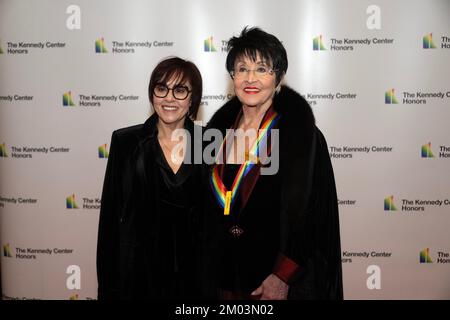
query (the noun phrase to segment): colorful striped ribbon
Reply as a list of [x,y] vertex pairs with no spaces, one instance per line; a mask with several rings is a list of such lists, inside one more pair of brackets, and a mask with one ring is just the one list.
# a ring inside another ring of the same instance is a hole
[[[229,215],[236,198],[239,189],[244,178],[257,163],[253,162],[252,159],[259,159],[259,153],[261,148],[267,141],[268,135],[279,119],[280,117],[271,107],[264,117],[261,128],[259,130],[257,138],[250,150],[249,155],[240,167],[232,185],[231,190],[227,190],[219,173],[219,169],[217,163],[213,168],[210,180],[213,193],[219,204],[224,210],[224,215]],[[231,131],[227,135],[222,143],[219,154],[220,155],[228,137]],[[264,136],[267,138],[263,140]],[[262,139],[263,143],[260,143]]]

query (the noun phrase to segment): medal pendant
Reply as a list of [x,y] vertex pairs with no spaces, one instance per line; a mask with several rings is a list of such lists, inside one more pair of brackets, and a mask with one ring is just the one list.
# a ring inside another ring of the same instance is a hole
[[225,200],[224,215],[229,215],[230,213],[230,208],[231,204],[232,192],[227,190]]
[[236,226],[232,226],[229,230],[229,232],[233,237],[237,238],[241,236],[244,232],[244,230],[238,226],[234,225]]

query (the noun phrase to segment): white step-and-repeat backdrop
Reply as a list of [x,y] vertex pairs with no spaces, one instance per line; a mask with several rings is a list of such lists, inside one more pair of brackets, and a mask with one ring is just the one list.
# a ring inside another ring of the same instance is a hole
[[350,299],[450,299],[450,0],[356,1],[261,0],[193,1],[113,0],[33,1],[1,0],[0,5],[0,226],[2,294],[4,299],[96,299],[97,288],[95,262],[100,197],[111,134],[114,129],[144,122],[151,112],[147,96],[148,79],[155,65],[166,56],[177,55],[195,62],[204,76],[204,90],[199,120],[206,121],[230,97],[232,88],[225,66],[227,40],[247,26],[258,26],[280,38],[288,51],[289,63],[286,83],[303,94],[312,106],[319,126],[327,138],[337,181],[340,212],[345,298]]

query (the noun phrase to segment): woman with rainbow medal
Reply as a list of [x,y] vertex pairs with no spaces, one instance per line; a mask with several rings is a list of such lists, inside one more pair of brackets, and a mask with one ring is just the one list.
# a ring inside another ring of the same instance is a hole
[[343,299],[338,205],[333,171],[325,138],[316,126],[313,113],[309,105],[298,93],[281,83],[288,66],[287,55],[284,47],[276,37],[257,28],[245,28],[239,37],[232,37],[228,43],[227,69],[233,81],[235,96],[214,114],[206,129],[219,129],[225,137],[213,163],[204,174],[206,192],[204,218],[203,286],[204,294],[222,299],[259,299],[264,300],[309,299]]

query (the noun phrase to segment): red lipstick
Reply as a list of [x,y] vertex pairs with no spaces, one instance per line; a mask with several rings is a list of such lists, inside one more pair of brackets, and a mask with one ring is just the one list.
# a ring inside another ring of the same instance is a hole
[[260,89],[254,86],[248,86],[244,88],[243,91],[248,94],[256,94],[260,92]]

